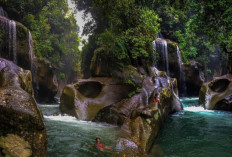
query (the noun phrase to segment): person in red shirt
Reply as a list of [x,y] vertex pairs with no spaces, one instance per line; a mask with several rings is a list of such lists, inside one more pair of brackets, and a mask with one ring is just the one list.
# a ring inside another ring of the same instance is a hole
[[96,148],[97,148],[102,151],[105,149],[105,145],[104,147],[103,144],[100,143],[100,138],[96,138],[96,143],[95,144]]
[[158,102],[160,105],[160,101],[158,97],[158,94],[155,94],[154,101],[154,102]]
[[104,146],[102,143],[101,145],[100,138],[96,138],[96,143],[95,144],[96,148],[97,148],[101,151],[108,150],[112,150],[112,148],[107,146]]

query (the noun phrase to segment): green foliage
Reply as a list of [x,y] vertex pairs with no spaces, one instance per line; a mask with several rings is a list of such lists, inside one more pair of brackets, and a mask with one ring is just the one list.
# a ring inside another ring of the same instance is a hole
[[66,0],[33,0],[29,1],[19,0],[8,0],[6,6],[17,12],[17,14],[10,13],[10,18],[18,21],[22,23],[29,28],[33,37],[34,41],[34,45],[35,55],[41,58],[45,58],[49,60],[60,72],[64,73],[68,76],[78,72],[80,73],[81,61],[81,53],[78,47],[79,47],[80,40],[77,33],[78,27],[73,13],[70,11]]
[[211,69],[206,69],[206,73],[209,74],[213,73],[212,72]]
[[60,73],[58,77],[60,78],[58,79],[65,79],[65,74],[64,73]]
[[137,87],[135,91],[129,93],[128,96],[130,98],[137,93],[139,93],[143,90],[139,87]]

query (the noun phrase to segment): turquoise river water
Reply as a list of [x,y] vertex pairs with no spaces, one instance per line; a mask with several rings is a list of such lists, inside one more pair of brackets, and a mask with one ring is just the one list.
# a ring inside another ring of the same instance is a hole
[[[183,98],[181,100],[184,106],[184,111],[171,115],[167,120],[165,126],[151,152],[150,156],[153,157],[232,157],[232,112],[212,111],[205,110],[197,104],[198,99],[194,98]],[[76,120],[74,117],[68,116],[61,116],[60,114],[58,105],[42,105],[41,103],[40,107],[44,116],[44,121],[47,129],[48,139],[48,157],[104,157],[119,156],[116,149],[116,144],[119,130],[117,127],[105,124],[81,121]],[[93,146],[96,137],[100,137],[103,144],[113,147],[113,152],[100,152]]]

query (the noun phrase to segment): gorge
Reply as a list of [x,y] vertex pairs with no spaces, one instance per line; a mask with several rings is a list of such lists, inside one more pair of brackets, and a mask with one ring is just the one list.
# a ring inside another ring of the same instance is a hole
[[[225,0],[221,2],[183,1],[143,1],[125,0],[113,1],[71,0],[76,10],[84,12],[83,18],[87,19],[82,35],[89,35],[89,40],[81,40],[78,34],[78,24],[66,0],[42,0],[22,1],[5,0],[0,2],[0,156],[25,157],[36,156],[48,157],[79,156],[90,157],[94,156],[137,157],[187,156],[191,157],[202,156],[231,156],[232,104],[231,43],[230,36],[232,30],[229,26],[231,9],[229,0]],[[95,144],[95,138],[100,138],[104,146],[110,146],[110,151],[98,149]],[[222,15],[222,19],[217,19],[216,13]],[[92,18],[86,18],[87,14],[91,14]],[[80,44],[84,45],[82,49],[78,49]],[[213,27],[217,20],[217,28]]]

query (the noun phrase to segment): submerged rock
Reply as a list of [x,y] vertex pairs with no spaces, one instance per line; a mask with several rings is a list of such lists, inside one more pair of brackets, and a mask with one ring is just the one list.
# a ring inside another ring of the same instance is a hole
[[202,86],[199,95],[199,104],[203,105],[205,109],[214,110],[219,110],[232,111],[232,75],[230,74],[228,74],[223,76],[214,78],[212,81],[205,83]]
[[[31,72],[27,70],[24,70],[13,63],[4,59],[0,58],[0,154],[8,156],[18,156],[13,153],[22,155],[22,153],[29,156],[32,152],[32,156],[46,156],[47,152],[47,143],[46,130],[42,120],[42,116],[32,95],[33,91],[32,86],[32,81]],[[14,143],[18,147],[13,147],[10,143]]]

